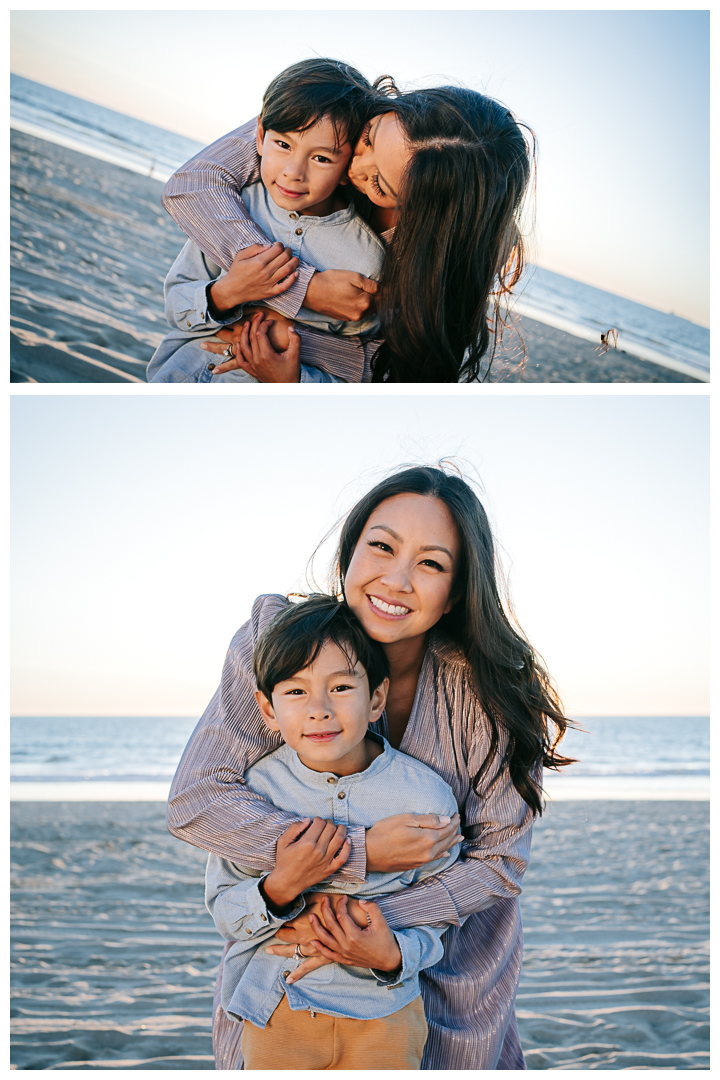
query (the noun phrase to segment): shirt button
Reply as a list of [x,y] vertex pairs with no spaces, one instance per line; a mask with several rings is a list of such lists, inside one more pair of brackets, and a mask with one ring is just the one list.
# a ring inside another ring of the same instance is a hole
[[215,366],[215,364],[213,363],[211,363],[207,365],[207,369],[212,372],[214,370]]
[[302,231],[304,231],[300,228],[298,228],[295,230],[295,234],[299,236],[300,235],[302,235]]
[[267,922],[267,916],[263,914],[260,915],[261,919],[263,922]]
[[246,928],[246,934],[250,935],[252,934],[252,930],[250,928]]
[[336,777],[328,777],[327,782],[330,784],[335,784],[338,782]]
[[190,320],[186,320],[186,324],[189,328],[192,325]]
[[289,970],[287,970],[283,972],[283,978],[286,979],[288,978],[291,973]]
[[294,212],[291,212],[289,215],[290,218],[294,220],[295,220],[298,218],[298,214]]
[[343,799],[346,797],[344,792],[339,792],[337,797],[339,798],[337,799]]

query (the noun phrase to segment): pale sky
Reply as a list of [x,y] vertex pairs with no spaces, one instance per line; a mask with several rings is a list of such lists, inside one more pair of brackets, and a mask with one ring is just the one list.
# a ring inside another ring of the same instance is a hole
[[578,715],[688,715],[708,712],[707,607],[707,531],[708,401],[705,396],[468,394],[462,396],[298,396],[260,394],[192,396],[15,396],[12,400],[13,525],[13,713],[23,715],[199,715],[216,689],[228,643],[260,592],[286,592],[300,584],[309,557],[331,524],[390,467],[458,454],[483,482],[485,505],[496,528],[519,620],[559,685],[567,710]]
[[11,15],[13,72],[202,141],[211,141],[256,114],[266,83],[285,66],[315,53],[350,61],[370,78],[389,71],[403,87],[457,82],[499,98],[535,129],[539,142],[535,261],[548,268],[634,300],[708,324],[709,88],[709,11],[494,11],[372,10],[372,4],[361,11],[129,11],[16,11]]

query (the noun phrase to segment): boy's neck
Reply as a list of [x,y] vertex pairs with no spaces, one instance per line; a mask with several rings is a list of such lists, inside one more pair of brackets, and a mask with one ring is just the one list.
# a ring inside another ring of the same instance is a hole
[[337,761],[313,761],[298,753],[299,761],[309,769],[318,772],[329,772],[340,777],[352,775],[365,771],[379,755],[383,753],[383,747],[373,738],[366,735],[362,742]]
[[301,216],[325,217],[346,208],[346,204],[343,200],[340,194],[340,189],[338,188],[327,198],[321,202],[312,206],[299,211]]

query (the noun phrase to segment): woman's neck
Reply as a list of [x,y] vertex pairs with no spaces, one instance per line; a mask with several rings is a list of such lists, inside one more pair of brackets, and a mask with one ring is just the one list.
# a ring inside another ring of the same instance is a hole
[[389,732],[389,742],[396,750],[399,746],[406,729],[412,709],[420,673],[427,648],[428,634],[406,641],[401,641],[385,645],[385,651],[390,665],[390,685],[386,707]]
[[396,207],[381,207],[372,203],[368,224],[378,235],[395,226],[397,222],[398,215],[398,211]]

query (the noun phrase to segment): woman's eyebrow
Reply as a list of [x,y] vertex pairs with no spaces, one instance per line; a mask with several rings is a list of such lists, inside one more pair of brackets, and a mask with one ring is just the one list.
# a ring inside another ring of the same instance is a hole
[[[441,545],[432,544],[420,547],[419,551],[441,551],[448,555],[448,556],[453,561],[453,555],[447,548]],[[384,525],[371,526],[370,532],[376,529],[384,530],[400,543],[404,543],[402,537],[389,527]]]

